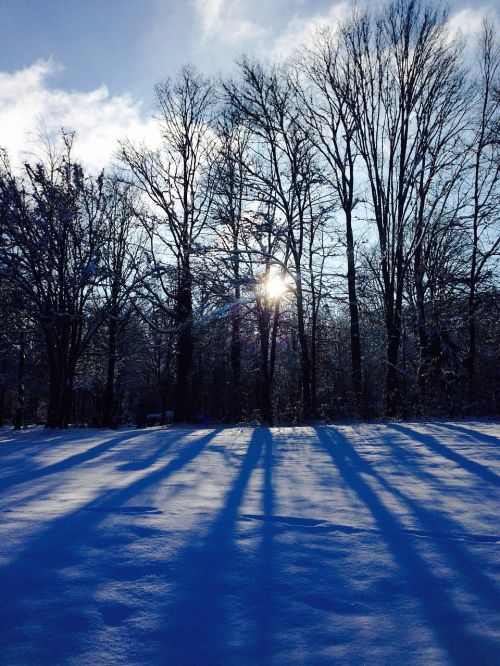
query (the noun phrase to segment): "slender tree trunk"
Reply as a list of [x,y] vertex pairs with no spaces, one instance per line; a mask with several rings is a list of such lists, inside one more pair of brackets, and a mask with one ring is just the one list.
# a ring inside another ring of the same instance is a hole
[[471,279],[468,302],[468,352],[466,360],[466,364],[468,377],[468,389],[467,393],[469,405],[469,411],[473,413],[476,399],[475,375],[476,355],[476,323],[475,300],[475,281]]
[[22,427],[22,419],[23,421],[25,403],[24,398],[24,383],[25,361],[25,336],[22,330],[20,336],[19,349],[17,383],[17,395],[14,426],[14,430],[20,430]]
[[60,427],[61,389],[61,371],[56,359],[52,358],[52,353],[49,357],[49,396],[47,412],[46,425],[47,428],[55,428]]
[[429,357],[429,341],[427,331],[427,325],[425,309],[425,293],[424,280],[425,268],[423,260],[424,220],[426,198],[425,173],[426,161],[425,153],[422,157],[422,165],[418,188],[418,207],[415,232],[414,276],[416,303],[416,321],[419,346],[419,363],[417,373],[418,403],[418,412],[421,416],[426,409],[427,396],[426,396],[430,370]]
[[258,317],[258,321],[260,341],[260,349],[261,353],[259,379],[259,400],[261,416],[261,421],[266,424],[272,425],[273,420],[272,397],[271,393],[272,381],[272,377],[270,365],[269,345],[270,341],[270,312],[267,306],[263,304],[260,308]]
[[301,370],[302,378],[303,419],[310,419],[312,415],[311,388],[311,364],[307,336],[305,328],[304,311],[303,297],[301,281],[299,277],[296,284],[297,319],[298,323],[298,335],[300,348]]
[[[469,405],[469,411],[473,413],[476,398],[475,383],[476,341],[476,276],[478,257],[478,225],[480,205],[479,198],[479,194],[480,148],[478,148],[478,156],[476,157],[475,172],[474,195],[473,232],[473,243],[470,269],[468,303],[468,351],[466,361],[466,365],[468,377],[468,388],[467,393]],[[480,140],[480,147],[482,146],[483,138],[483,133],[481,133]]]
[[231,329],[231,362],[232,384],[231,409],[231,417],[233,421],[239,421],[241,417],[241,313],[239,304],[240,294],[240,288],[236,285],[235,292],[235,298],[237,303],[232,312]]
[[399,409],[399,401],[398,360],[402,334],[402,308],[403,286],[401,260],[398,260],[397,277],[396,295],[388,314],[386,322],[388,339],[387,344],[387,364],[386,387],[386,410],[387,416],[392,417],[397,416]]
[[349,208],[345,211],[346,227],[347,278],[348,284],[349,310],[350,316],[350,330],[352,385],[355,402],[356,412],[363,412],[362,370],[361,349],[359,318],[359,312],[356,288],[356,272],[354,250],[354,240],[352,226],[352,212]]
[[311,331],[311,398],[312,414],[314,418],[317,416],[318,409],[317,402],[317,312],[314,311],[314,304],[313,309]]
[[69,318],[65,318],[61,322],[60,338],[62,342],[60,349],[63,351],[60,356],[60,360],[62,364],[61,377],[61,390],[59,410],[59,419],[58,428],[67,428],[70,420],[72,404],[72,388],[74,375],[73,350],[74,327],[70,323]]
[[177,354],[175,394],[174,403],[174,422],[179,423],[190,422],[193,418],[193,399],[191,381],[194,343],[192,329],[192,281],[188,261],[184,266],[181,277],[177,311],[177,322],[178,334],[176,350]]
[[269,358],[268,354],[269,340],[269,322],[263,322],[261,329],[261,358],[260,381],[260,394],[261,418],[264,423],[271,425],[273,420],[271,394],[271,388],[269,374]]
[[102,422],[102,426],[110,428],[116,428],[116,424],[114,416],[114,388],[116,361],[117,341],[117,329],[118,323],[116,318],[117,313],[114,307],[110,313],[108,337],[108,352],[107,363],[106,384],[104,393]]
[[419,345],[419,363],[417,373],[417,378],[419,401],[419,411],[425,410],[429,366],[428,340],[425,311],[425,292],[423,282],[424,269],[421,263],[421,246],[419,242],[415,250],[414,269],[415,290],[416,298],[416,320]]
[[64,428],[68,428],[71,418],[73,402],[73,385],[74,373],[68,371],[64,379],[62,390],[62,402],[60,416],[60,422],[59,427]]
[[400,343],[400,332],[395,324],[392,321],[388,326],[388,331],[387,362],[386,387],[386,410],[387,416],[392,417],[396,416],[398,411],[398,396],[399,398],[398,385],[397,368],[399,347]]
[[311,291],[311,404],[313,417],[316,418],[317,414],[317,331],[318,313],[319,307],[318,302],[319,298],[316,291],[315,279],[313,263],[312,244],[311,240],[309,251],[309,267]]

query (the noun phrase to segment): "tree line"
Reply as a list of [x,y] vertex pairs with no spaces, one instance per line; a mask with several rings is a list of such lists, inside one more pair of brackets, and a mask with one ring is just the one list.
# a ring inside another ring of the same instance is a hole
[[242,56],[232,76],[212,81],[189,65],[156,87],[156,119],[161,136],[160,146],[122,140],[113,165],[96,176],[74,158],[74,134],[65,130],[57,142],[47,142],[43,156],[15,169],[4,150],[0,172],[0,419],[12,417],[17,428],[25,422],[42,420],[51,428],[75,423],[114,427],[133,418],[142,424],[150,413],[163,423],[172,409],[175,422],[216,421],[295,422],[316,419],[498,414],[500,342],[498,280],[500,190],[499,186],[500,48],[493,24],[486,22],[472,52],[461,37],[452,33],[446,10],[421,0],[393,0],[377,10],[356,11],[338,27],[319,30],[314,39],[285,61],[266,63]]

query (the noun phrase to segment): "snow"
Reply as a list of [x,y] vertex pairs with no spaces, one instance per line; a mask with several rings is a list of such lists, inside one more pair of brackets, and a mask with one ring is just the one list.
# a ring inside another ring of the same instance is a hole
[[499,424],[488,422],[421,422],[286,428],[160,428],[107,432],[95,430],[0,432],[0,663],[89,665],[132,664],[302,664],[495,664],[500,660],[498,563],[499,466],[498,461]]

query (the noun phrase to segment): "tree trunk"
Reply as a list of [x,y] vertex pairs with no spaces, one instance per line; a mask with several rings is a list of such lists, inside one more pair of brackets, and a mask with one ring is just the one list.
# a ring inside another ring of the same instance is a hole
[[313,304],[312,322],[311,331],[311,404],[313,417],[317,416],[318,409],[317,402],[317,313],[315,309],[315,305]]
[[387,351],[387,362],[386,387],[386,412],[387,416],[392,417],[396,416],[398,411],[398,387],[397,366],[400,338],[400,334],[396,327],[392,326],[389,331],[389,337]]
[[114,414],[114,385],[116,362],[117,328],[116,309],[113,309],[110,314],[108,337],[108,347],[107,370],[106,383],[103,402],[102,425],[107,428],[116,429],[116,424]]
[[[478,232],[479,204],[479,158],[477,158],[475,172],[474,210],[473,219],[473,242],[470,271],[469,283],[468,306],[468,351],[466,361],[466,365],[468,377],[467,395],[469,404],[468,409],[469,413],[473,413],[476,399],[475,388],[476,337],[476,277],[478,257],[478,242],[479,236]],[[481,144],[483,139],[481,135]]]
[[174,423],[180,423],[190,422],[193,418],[193,401],[191,379],[194,346],[192,328],[192,281],[188,262],[182,272],[177,310],[177,322],[178,334],[176,350],[177,354],[175,394],[174,403]]
[[232,312],[231,331],[231,362],[232,384],[231,409],[231,419],[238,422],[241,418],[241,314],[238,302],[240,298],[240,288],[236,287],[235,292],[235,296],[237,303]]
[[401,317],[402,299],[402,293],[403,289],[402,278],[400,278],[398,282],[396,298],[386,320],[388,340],[387,343],[387,364],[386,387],[386,412],[388,417],[393,417],[398,414],[399,404],[398,359],[402,333],[402,321]]
[[414,278],[415,282],[417,330],[419,343],[419,363],[417,373],[417,378],[419,401],[419,409],[420,415],[423,415],[421,410],[425,410],[427,386],[429,369],[428,337],[426,325],[425,306],[424,300],[425,296],[423,281],[424,270],[421,264],[421,249],[418,244],[415,253],[415,259]]
[[71,415],[73,393],[74,365],[62,357],[60,347],[49,352],[49,400],[47,414],[46,427],[51,428],[68,428]]
[[346,226],[347,277],[348,285],[349,308],[350,318],[350,330],[352,385],[355,402],[355,408],[357,413],[364,411],[363,406],[362,376],[360,330],[359,323],[359,312],[356,288],[356,274],[354,250],[354,242],[352,226],[352,215],[351,210],[345,210]]
[[475,301],[475,285],[471,279],[470,292],[468,302],[468,352],[466,360],[466,364],[468,377],[468,389],[467,394],[469,403],[468,408],[470,414],[474,412],[476,398],[475,381],[476,344],[476,324]]
[[275,352],[274,331],[275,327],[273,327],[273,336],[271,340],[271,349],[270,345],[271,321],[271,314],[268,306],[265,304],[259,307],[258,321],[260,341],[260,347],[261,355],[259,377],[259,400],[261,421],[268,425],[272,425],[273,421],[272,396],[272,381],[273,377]]
[[61,376],[60,369],[57,364],[55,359],[49,356],[49,396],[47,412],[46,425],[47,428],[55,428],[60,427],[61,420],[60,418],[61,396]]
[[299,276],[296,283],[297,318],[298,322],[298,334],[300,349],[300,353],[302,381],[302,401],[303,399],[302,412],[303,418],[307,420],[312,417],[311,388],[311,366],[307,336],[305,328],[303,299],[302,286],[301,281]]
[[62,401],[59,427],[64,428],[68,428],[71,418],[73,402],[73,383],[74,373],[67,373],[64,379],[62,390]]
[[25,339],[24,332],[21,332],[19,346],[18,372],[17,377],[17,395],[14,426],[14,430],[20,430],[22,427],[22,422],[24,414],[24,409],[25,405],[24,400],[24,381],[25,359]]

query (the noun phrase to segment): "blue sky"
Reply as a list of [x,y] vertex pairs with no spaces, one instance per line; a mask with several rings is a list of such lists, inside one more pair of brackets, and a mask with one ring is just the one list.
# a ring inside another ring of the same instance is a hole
[[[77,129],[82,155],[99,166],[110,158],[118,137],[128,135],[134,138],[152,137],[151,115],[154,83],[178,70],[179,65],[191,62],[210,75],[230,70],[235,57],[244,52],[270,59],[286,55],[312,35],[316,24],[335,23],[350,12],[354,0],[339,2],[328,0],[0,0],[0,42],[3,48],[0,63],[0,146],[6,146],[14,157],[18,157],[42,126],[51,132],[62,125]],[[498,2],[453,0],[451,6],[455,26],[467,32],[475,32],[484,16],[498,16]]]
[[226,69],[240,51],[271,51],[281,38],[302,27],[310,18],[327,16],[333,5],[347,7],[348,3],[333,3],[329,0],[43,0],[0,0],[0,36],[3,54],[1,68],[11,72],[30,65],[37,60],[51,57],[65,68],[58,73],[57,84],[67,89],[90,90],[104,83],[112,94],[129,92],[146,100],[151,97],[154,84],[186,62],[191,62],[210,72]]
[[[180,51],[182,42],[190,42],[190,36],[180,37],[181,13],[189,14],[181,3],[167,2],[162,3],[152,0],[0,0],[0,36],[3,46],[2,68],[12,71],[30,65],[38,59],[52,58],[65,67],[57,76],[57,84],[68,89],[91,90],[104,83],[108,86],[112,94],[127,91],[140,96],[149,96],[154,81],[172,58]],[[164,40],[158,40],[160,24],[164,33]]]

